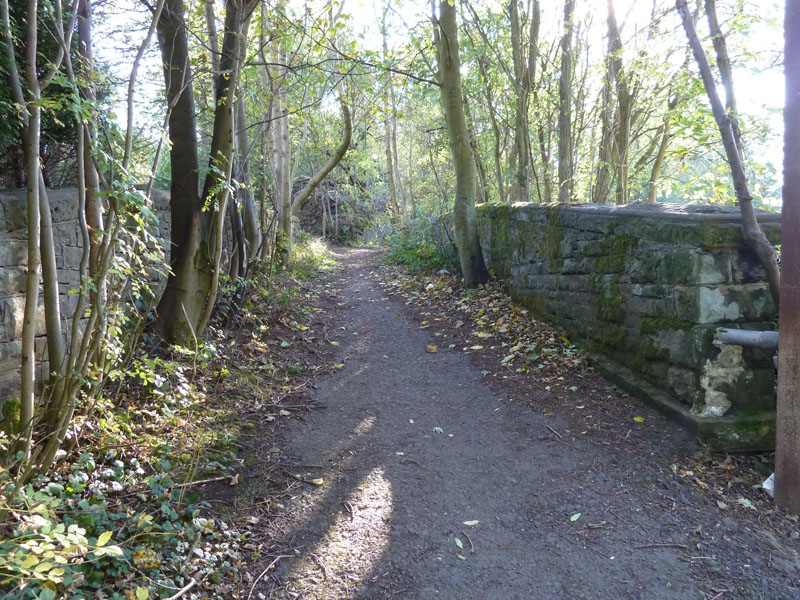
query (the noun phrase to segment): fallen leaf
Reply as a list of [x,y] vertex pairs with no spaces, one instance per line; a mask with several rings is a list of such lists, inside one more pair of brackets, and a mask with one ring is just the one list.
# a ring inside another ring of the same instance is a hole
[[334,364],[333,367],[335,369],[342,369],[344,365],[345,364]]
[[480,345],[474,345],[468,348],[471,350],[480,350],[484,349],[484,346]]
[[231,486],[235,486],[239,484],[240,482],[240,475],[237,473],[232,476],[229,485]]
[[429,353],[437,353],[438,351],[438,349],[436,345],[429,345],[424,349]]
[[466,557],[462,556],[461,554],[457,554],[456,557],[461,560],[466,560]]
[[440,427],[434,427],[433,430],[434,433],[438,433],[439,434],[443,433],[443,429]]
[[577,521],[581,516],[582,514],[583,513],[579,512],[574,514],[570,517],[570,521],[573,522]]
[[282,416],[286,417],[287,416],[291,416],[292,413],[290,411],[284,410],[283,409],[279,411],[279,415]]
[[641,423],[645,422],[645,418],[638,416],[633,417],[633,419],[634,422]]
[[463,548],[463,542],[457,537],[455,537],[454,540],[455,543],[458,548],[461,549]]
[[740,504],[745,507],[753,510],[757,510],[757,509],[752,503],[749,499],[743,497],[739,497],[737,501]]
[[717,500],[717,505],[720,509],[724,510],[728,508],[728,506],[726,503],[719,500]]
[[474,526],[478,524],[479,522],[479,520],[472,520],[468,521],[464,521],[463,524],[469,526]]

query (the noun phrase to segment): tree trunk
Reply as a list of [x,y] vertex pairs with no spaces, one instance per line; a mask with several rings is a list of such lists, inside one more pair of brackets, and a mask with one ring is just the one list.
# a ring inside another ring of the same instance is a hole
[[485,201],[485,190],[487,189],[486,174],[482,159],[482,157],[475,138],[473,122],[467,95],[462,96],[468,133],[470,141],[470,145],[475,163],[477,180],[476,181],[477,186],[476,193],[476,202],[481,203]]
[[[244,237],[247,245],[246,252],[247,261],[252,261],[261,244],[261,231],[257,209],[251,184],[250,166],[251,146],[248,138],[246,114],[243,96],[239,95],[236,105],[236,127],[237,163],[237,174],[236,179],[239,184],[236,193],[243,223]],[[247,271],[247,264],[245,264],[245,271]]]
[[37,0],[28,0],[26,17],[27,23],[25,54],[25,79],[27,86],[24,92],[17,66],[9,13],[8,0],[0,0],[0,10],[2,14],[2,34],[6,66],[5,74],[12,99],[27,110],[21,110],[23,151],[25,168],[27,211],[27,269],[21,345],[20,400],[19,426],[20,434],[18,446],[13,450],[22,450],[26,461],[31,448],[34,412],[35,388],[35,341],[36,317],[39,295],[40,255],[40,201],[39,197],[41,109],[39,105],[41,91],[36,64],[38,40],[37,20],[38,6]]
[[400,220],[400,212],[398,203],[395,183],[393,159],[393,154],[391,146],[391,130],[390,119],[388,111],[388,106],[386,106],[384,118],[385,140],[386,179],[389,193],[390,204],[392,209],[393,219],[395,226],[399,226]]
[[172,108],[169,117],[168,126],[171,145],[171,193],[172,245],[170,259],[171,269],[166,288],[158,306],[158,325],[171,342],[184,343],[200,336],[210,316],[216,295],[222,247],[222,234],[228,186],[232,172],[234,137],[233,123],[234,97],[242,61],[241,53],[246,39],[251,9],[241,0],[228,0],[220,61],[220,72],[216,79],[216,99],[208,171],[200,194],[198,188],[199,162],[195,107],[187,32],[184,20],[185,10],[183,0],[167,0],[158,23],[158,34],[164,68],[167,101]]
[[278,223],[276,235],[277,254],[280,262],[284,266],[288,265],[291,259],[292,247],[291,190],[291,155],[289,130],[288,94],[285,80],[287,73],[286,63],[287,59],[285,50],[281,46],[277,39],[274,43],[274,59],[275,63],[273,79],[273,114],[272,118],[273,134],[273,175],[275,182],[276,205],[278,213]]
[[538,56],[538,35],[540,19],[540,9],[538,0],[533,1],[527,42],[528,46],[527,57],[524,51],[525,43],[522,38],[520,19],[517,0],[510,0],[508,7],[510,19],[512,47],[512,55],[514,66],[514,85],[516,92],[515,125],[515,141],[517,156],[517,166],[516,181],[518,198],[522,201],[531,201],[529,160],[531,155],[528,126],[528,114],[529,96],[535,77],[535,69]]
[[800,0],[786,0],[784,28],[785,34],[784,67],[786,86],[784,116],[784,161],[782,261],[784,265],[781,288],[777,408],[775,502],[796,514],[800,513],[800,234],[797,227],[800,222]]
[[651,168],[647,203],[656,203],[658,182],[672,135],[670,131],[670,123],[672,115],[672,111],[677,107],[681,97],[680,94],[676,94],[668,100],[667,109],[656,137],[659,139],[657,152]]
[[739,154],[740,160],[744,161],[742,138],[738,120],[738,115],[734,89],[731,65],[727,49],[726,39],[722,32],[717,19],[715,0],[705,0],[704,5],[712,41],[715,51],[717,64],[720,72],[720,78],[726,94],[726,110],[730,120],[730,124]]
[[484,81],[483,91],[488,111],[493,134],[494,146],[493,156],[494,162],[495,177],[498,189],[498,201],[502,203],[506,201],[507,197],[505,186],[502,164],[501,139],[501,133],[491,92],[490,80],[488,75],[487,68],[488,59],[484,56],[478,59],[479,70]]
[[[84,138],[83,150],[84,154],[83,160],[86,194],[86,218],[90,231],[91,246],[90,251],[90,276],[96,276],[99,260],[99,251],[102,240],[103,223],[102,204],[98,195],[100,189],[99,178],[92,155],[92,140],[96,137],[94,121],[89,119],[86,126],[82,131]],[[93,80],[94,71],[92,41],[92,15],[91,0],[80,0],[78,6],[78,72],[83,81],[81,89],[83,97],[92,105],[96,102]]]
[[558,177],[559,191],[558,198],[560,203],[569,203],[572,197],[573,177],[573,146],[571,117],[573,68],[572,43],[572,38],[574,34],[574,0],[565,0],[564,11],[564,31],[561,41],[561,68],[559,80],[559,104],[558,127],[559,136],[558,147]]
[[438,46],[437,51],[440,85],[452,156],[456,174],[456,193],[454,205],[454,218],[459,256],[465,287],[474,287],[487,281],[489,277],[480,246],[475,209],[475,168],[470,146],[463,105],[455,1],[441,0],[439,4],[439,15],[438,28],[434,29],[434,44]]
[[292,210],[295,215],[299,216],[300,211],[317,187],[332,170],[335,166],[339,164],[349,148],[352,136],[352,119],[350,111],[342,95],[340,102],[342,112],[343,128],[343,135],[341,143],[329,160],[308,182],[294,200]]
[[633,95],[629,90],[626,74],[623,69],[623,62],[622,58],[623,48],[619,29],[617,24],[612,0],[608,0],[607,22],[609,41],[609,59],[608,73],[615,85],[617,93],[617,106],[614,130],[615,145],[614,150],[616,186],[616,205],[628,204],[629,199],[628,162],[630,150],[630,134],[632,122]]
[[679,13],[703,81],[722,140],[728,164],[730,168],[737,200],[740,207],[742,218],[741,230],[745,244],[752,249],[765,269],[772,298],[776,306],[779,306],[780,286],[780,273],[774,248],[766,237],[757,221],[743,166],[731,124],[730,118],[720,100],[708,61],[694,26],[693,20],[689,12],[686,0],[676,0],[676,6]]

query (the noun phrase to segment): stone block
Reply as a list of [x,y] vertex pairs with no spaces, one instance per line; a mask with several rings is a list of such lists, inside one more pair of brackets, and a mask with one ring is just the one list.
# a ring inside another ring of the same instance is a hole
[[79,269],[83,253],[82,247],[62,245],[63,264],[63,268],[70,269]]
[[0,267],[27,267],[27,245],[25,241],[14,239],[9,239],[4,237],[0,237]]
[[56,223],[53,224],[53,236],[55,244],[61,244],[69,246],[77,246],[79,243],[79,238],[78,229],[75,222],[71,221]]
[[669,250],[657,252],[637,252],[629,263],[629,270],[632,282],[643,283],[678,284],[725,284],[734,281],[731,266],[731,253],[726,251],[709,251],[685,246]]
[[27,276],[27,271],[22,267],[0,267],[0,294],[17,294],[25,292]]
[[52,221],[54,224],[65,222],[73,222],[75,228],[79,217],[78,204],[78,191],[73,188],[55,189],[48,190],[48,196]]
[[0,195],[0,202],[3,206],[4,214],[5,231],[11,232],[26,229],[27,225],[27,204],[26,193],[23,189],[22,191],[4,192]]
[[[24,296],[13,296],[0,300],[0,314],[2,314],[2,322],[5,332],[4,339],[11,340],[15,340],[21,338],[22,334],[24,319],[25,300]],[[46,331],[45,313],[43,301],[40,299],[37,307],[36,316],[36,335],[43,335]]]
[[766,282],[741,285],[693,286],[676,286],[674,292],[676,314],[677,318],[694,323],[733,323],[743,321],[764,321],[776,313]]

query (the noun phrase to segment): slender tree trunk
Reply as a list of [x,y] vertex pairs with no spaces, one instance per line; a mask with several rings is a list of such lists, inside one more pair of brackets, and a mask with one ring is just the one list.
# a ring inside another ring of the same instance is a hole
[[498,189],[498,200],[502,203],[506,201],[507,196],[502,165],[501,133],[492,96],[492,91],[487,66],[488,60],[485,56],[478,59],[479,70],[484,81],[483,92],[487,107],[493,134],[493,153],[495,176]]
[[294,200],[292,211],[299,216],[300,211],[317,187],[324,179],[342,160],[350,146],[352,135],[352,115],[342,95],[340,102],[343,124],[343,134],[341,143],[329,160],[314,176],[310,178],[306,185]]
[[[91,247],[90,252],[90,276],[94,277],[97,271],[103,226],[103,216],[102,205],[99,195],[100,187],[98,175],[92,155],[92,142],[96,135],[94,121],[90,119],[82,132],[84,136],[84,156],[83,160],[85,175],[86,197],[86,217],[90,232]],[[94,70],[92,40],[92,11],[91,0],[79,0],[78,9],[78,71],[83,81],[81,89],[84,99],[91,103],[96,101],[93,79]]]
[[784,69],[786,81],[784,119],[784,176],[782,220],[783,224],[782,257],[784,267],[781,285],[779,354],[777,408],[775,502],[796,514],[800,513],[800,239],[798,228],[800,221],[800,0],[786,0],[784,30],[785,34]]
[[479,239],[475,209],[475,168],[470,146],[463,105],[455,1],[441,0],[439,4],[439,14],[438,27],[434,27],[434,43],[437,47],[440,87],[450,141],[450,147],[456,174],[456,195],[454,205],[454,217],[459,257],[465,286],[474,287],[487,281],[489,276],[482,254]]
[[272,119],[273,133],[273,154],[274,158],[273,171],[276,193],[276,204],[278,212],[278,223],[276,241],[278,248],[279,261],[283,266],[288,265],[291,259],[292,246],[291,177],[291,156],[289,128],[288,94],[286,85],[287,63],[286,51],[280,46],[280,41],[275,39],[273,56],[276,64],[273,70],[273,115]]
[[670,131],[670,122],[672,117],[672,113],[677,107],[681,97],[679,94],[674,94],[667,103],[667,110],[663,118],[662,123],[657,134],[658,141],[658,149],[652,165],[649,180],[648,203],[655,203],[657,198],[658,182],[672,135]]
[[237,174],[236,178],[240,185],[236,193],[240,207],[243,226],[244,236],[247,244],[246,255],[249,261],[253,260],[261,244],[261,233],[257,208],[255,203],[251,179],[250,166],[251,145],[248,138],[246,114],[244,100],[240,93],[236,103],[236,118]]
[[738,120],[738,114],[732,75],[732,69],[727,48],[726,39],[721,30],[717,17],[715,0],[704,0],[705,11],[716,56],[716,60],[720,73],[720,77],[726,96],[726,111],[730,120],[730,124],[739,154],[740,161],[744,161],[742,138]]
[[0,9],[2,13],[2,38],[5,55],[6,69],[5,74],[12,99],[25,110],[21,110],[23,151],[26,183],[27,245],[27,269],[21,345],[20,400],[19,426],[20,430],[19,446],[15,449],[23,451],[26,461],[31,450],[35,397],[35,341],[36,317],[39,295],[40,255],[40,201],[39,194],[41,109],[39,103],[41,92],[36,63],[38,44],[37,16],[38,10],[37,0],[28,0],[26,16],[27,22],[25,54],[25,78],[27,89],[23,89],[15,55],[9,12],[8,0],[0,0]]
[[564,11],[564,31],[561,41],[561,68],[559,80],[559,104],[558,127],[559,134],[558,151],[558,166],[559,202],[566,203],[572,199],[573,175],[573,141],[571,120],[572,116],[572,89],[573,73],[572,38],[574,34],[574,0],[565,0]]
[[481,203],[485,201],[485,189],[487,191],[486,174],[480,150],[475,138],[473,122],[469,101],[467,95],[463,94],[463,102],[468,133],[470,141],[470,145],[475,163],[477,180],[476,181],[476,202]]
[[772,298],[776,306],[779,306],[780,284],[780,273],[774,248],[766,237],[757,220],[740,155],[731,125],[730,118],[720,100],[710,66],[694,26],[694,23],[685,0],[677,0],[676,5],[680,15],[709,99],[714,117],[721,135],[726,156],[731,172],[735,192],[742,216],[741,230],[745,244],[752,249],[759,259],[766,272]]
[[514,66],[514,84],[516,92],[515,125],[515,141],[517,156],[517,164],[516,183],[518,191],[518,198],[522,201],[531,201],[529,160],[531,155],[528,126],[528,116],[529,96],[535,77],[535,69],[538,58],[538,35],[540,20],[540,9],[538,0],[533,0],[527,43],[528,52],[526,57],[524,50],[525,44],[522,37],[518,4],[518,0],[510,0],[508,6],[510,19],[512,46],[512,55]]
[[616,205],[628,204],[629,199],[628,163],[630,150],[630,135],[632,123],[633,95],[630,91],[627,79],[627,75],[623,69],[623,62],[622,58],[623,48],[613,6],[613,0],[608,0],[607,22],[609,41],[609,59],[608,73],[615,85],[617,93],[617,104],[616,119],[614,130],[615,145],[614,151],[616,178]]

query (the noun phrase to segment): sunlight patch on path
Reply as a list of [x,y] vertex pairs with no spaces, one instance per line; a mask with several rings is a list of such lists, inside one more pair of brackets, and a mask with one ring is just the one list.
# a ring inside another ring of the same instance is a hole
[[310,551],[305,553],[292,570],[289,577],[291,584],[287,587],[301,593],[303,598],[314,600],[336,600],[349,598],[380,575],[375,570],[389,544],[393,498],[391,483],[384,477],[383,468],[377,467],[361,480],[341,506],[342,510],[318,544]]

